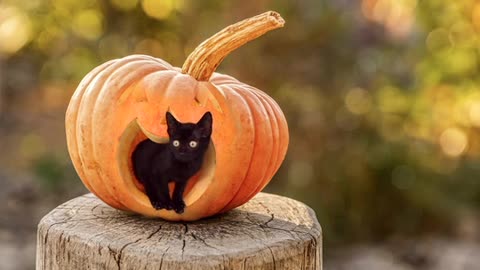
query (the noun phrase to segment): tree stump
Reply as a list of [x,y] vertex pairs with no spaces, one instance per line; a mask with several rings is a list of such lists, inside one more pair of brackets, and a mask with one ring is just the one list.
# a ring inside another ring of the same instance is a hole
[[172,222],[140,216],[113,209],[91,194],[76,198],[57,207],[43,218],[38,225],[36,270],[75,269],[265,269],[322,269],[321,228],[312,209],[300,202],[284,197],[263,193],[259,193],[256,197],[243,206],[220,215],[194,222]]

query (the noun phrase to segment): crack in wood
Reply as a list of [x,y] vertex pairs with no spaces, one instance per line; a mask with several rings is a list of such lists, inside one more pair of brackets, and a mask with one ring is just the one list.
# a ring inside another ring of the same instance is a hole
[[276,260],[274,254],[274,253],[271,248],[272,247],[270,247],[266,245],[265,245],[268,249],[270,252],[272,259],[273,265],[273,269],[277,269],[276,266]]
[[180,223],[184,226],[184,230],[183,233],[181,237],[182,241],[182,246],[181,250],[182,250],[181,254],[182,260],[184,255],[186,244],[186,237],[189,230],[188,225],[189,224],[182,222],[184,223]]
[[202,237],[198,237],[195,233],[192,232],[191,234],[192,238],[194,238],[196,240],[201,242],[206,246],[213,249],[218,250],[219,250],[219,249],[207,243]]
[[[265,248],[263,249],[268,249],[271,255],[272,262],[273,266],[273,269],[276,269],[276,260],[272,250],[271,247],[264,243],[265,242],[258,241],[257,236],[256,238],[253,234],[252,236],[248,231],[245,231],[244,233],[249,236],[252,240],[258,243],[262,246]],[[260,226],[264,231],[266,229]]]
[[93,212],[91,213],[95,212],[98,207],[103,206],[100,204],[95,205],[93,208],[92,207],[90,212]]
[[160,261],[159,270],[161,270],[163,265],[164,258],[170,248],[170,246],[167,247],[167,248],[163,253]]
[[159,225],[158,229],[151,233],[146,239],[147,240],[151,238],[156,234],[162,229],[162,225]]
[[259,201],[257,202],[258,204],[259,205],[265,209],[268,214],[272,214],[270,209],[263,204],[263,203]]
[[273,213],[271,213],[271,218],[268,220],[263,224],[262,225],[266,227],[268,227],[268,223],[269,223],[275,219],[275,217]]
[[[141,240],[143,239],[141,238],[140,238],[136,240],[136,241],[128,243],[122,246],[115,257],[114,258],[116,262],[118,269],[119,270],[121,269],[121,261],[123,254],[124,249],[130,245],[137,243]],[[113,250],[110,247],[108,248],[111,250]]]
[[181,251],[182,249],[181,255],[183,260],[183,258],[186,244],[186,240],[185,239],[181,240],[183,241]]

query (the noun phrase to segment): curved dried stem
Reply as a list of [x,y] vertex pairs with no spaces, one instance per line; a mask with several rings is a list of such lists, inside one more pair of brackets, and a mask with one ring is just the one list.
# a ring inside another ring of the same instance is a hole
[[249,41],[253,40],[269,31],[283,26],[285,22],[283,18],[275,11],[270,11],[244,20],[236,23],[225,28],[202,43],[188,56],[182,68],[182,72],[191,76],[200,81],[208,81],[211,76],[225,57],[234,50],[240,47]]

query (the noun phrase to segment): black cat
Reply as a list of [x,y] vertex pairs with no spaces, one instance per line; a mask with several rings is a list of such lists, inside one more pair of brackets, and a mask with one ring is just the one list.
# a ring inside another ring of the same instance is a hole
[[[144,186],[147,194],[153,207],[158,210],[162,209],[173,210],[177,213],[183,213],[185,206],[183,195],[187,182],[202,166],[204,155],[209,145],[212,128],[212,117],[210,112],[206,112],[200,120],[196,124],[190,123],[180,123],[168,111],[166,115],[168,130],[169,142],[164,144],[155,143],[149,139],[144,140],[137,146],[132,155],[133,167],[135,175]],[[175,185],[172,198],[170,198],[168,187],[168,183],[173,181]]]

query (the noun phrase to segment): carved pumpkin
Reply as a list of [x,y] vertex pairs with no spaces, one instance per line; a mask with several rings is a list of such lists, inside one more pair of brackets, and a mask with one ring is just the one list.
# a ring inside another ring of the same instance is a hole
[[[107,62],[95,68],[82,80],[72,97],[66,113],[66,130],[68,149],[75,168],[86,187],[94,194],[112,207],[149,216],[155,216],[170,220],[195,220],[223,212],[243,204],[264,188],[279,168],[285,156],[289,140],[286,120],[281,110],[274,100],[265,93],[230,76],[213,72],[227,54],[270,30],[283,26],[284,20],[276,12],[268,12],[227,27],[201,44],[187,59],[182,69],[174,67],[160,59],[144,55],[133,55]],[[181,215],[171,211],[154,209],[132,170],[131,155],[137,144],[147,137],[156,142],[168,142],[165,117],[167,109],[180,121],[196,123],[207,110],[213,115],[213,130],[210,145],[201,170],[190,180],[184,195],[186,205],[185,212]]]

